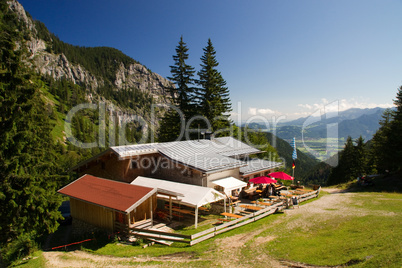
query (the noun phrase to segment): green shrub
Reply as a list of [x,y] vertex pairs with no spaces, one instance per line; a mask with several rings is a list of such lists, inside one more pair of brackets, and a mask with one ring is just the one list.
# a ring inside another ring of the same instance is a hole
[[14,261],[20,259],[29,255],[33,252],[36,247],[36,243],[35,242],[30,235],[24,234],[23,234],[3,247],[2,246],[1,252],[0,250],[2,260],[4,264],[8,265]]

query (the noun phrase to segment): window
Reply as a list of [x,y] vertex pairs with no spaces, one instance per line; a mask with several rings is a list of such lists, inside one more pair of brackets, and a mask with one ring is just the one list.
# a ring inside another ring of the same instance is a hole
[[138,168],[138,164],[136,159],[132,159],[130,164],[130,168],[133,169],[137,169]]

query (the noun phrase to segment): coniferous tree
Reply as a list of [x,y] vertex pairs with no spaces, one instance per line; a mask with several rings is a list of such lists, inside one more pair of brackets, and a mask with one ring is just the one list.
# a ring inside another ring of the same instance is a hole
[[178,46],[176,48],[176,55],[173,56],[174,61],[174,65],[170,66],[172,76],[167,78],[175,83],[176,87],[171,89],[172,94],[176,105],[181,111],[183,113],[187,120],[194,114],[195,107],[194,106],[194,68],[186,63],[189,56],[187,47],[185,42],[183,42],[183,37],[181,36]]
[[167,108],[168,110],[165,114],[160,126],[159,134],[158,136],[160,141],[171,141],[184,138],[184,136],[180,136],[187,120],[189,120],[196,112],[196,107],[194,97],[194,68],[187,64],[186,62],[189,56],[186,44],[181,36],[178,46],[176,48],[176,55],[173,55],[174,65],[170,66],[172,76],[167,78],[175,83],[176,86],[171,88],[171,92],[173,103],[178,110]]
[[61,173],[57,160],[54,143],[50,136],[51,127],[46,107],[39,93],[38,86],[38,79],[35,75],[28,72],[21,61],[21,49],[16,49],[16,43],[21,41],[20,32],[16,31],[15,26],[20,22],[9,12],[7,4],[0,2],[0,14],[2,23],[0,25],[0,172],[0,247],[3,261],[8,262],[21,255],[29,253],[35,239],[42,234],[55,231],[60,214],[57,210],[61,200],[56,191],[59,186],[57,174]]
[[381,126],[374,136],[373,139],[371,151],[371,158],[370,160],[379,172],[389,171],[390,172],[397,172],[402,170],[402,141],[399,134],[402,133],[402,85],[398,90],[396,98],[394,102],[396,109],[395,111],[389,109],[384,112],[383,116],[383,120],[379,121]]
[[367,173],[368,168],[367,163],[368,165],[367,151],[365,147],[364,139],[361,135],[356,141],[355,152],[355,159],[356,165],[354,168],[354,173],[353,175],[361,176]]
[[203,49],[204,53],[201,59],[201,69],[198,73],[199,79],[196,83],[201,87],[197,89],[197,95],[199,108],[199,112],[208,119],[212,126],[212,130],[216,131],[219,129],[227,127],[230,125],[228,112],[231,112],[231,105],[229,95],[229,91],[226,86],[226,82],[217,68],[219,64],[216,58],[216,52],[210,39],[208,39],[208,45]]
[[356,160],[355,155],[355,150],[352,138],[349,136],[346,141],[345,146],[340,155],[338,165],[332,169],[328,179],[328,185],[332,185],[349,181],[355,178],[356,174],[355,170]]
[[393,121],[391,123],[391,130],[389,134],[389,141],[388,145],[389,151],[392,151],[392,159],[390,159],[391,163],[390,169],[394,171],[400,171],[402,168],[402,141],[401,137],[402,129],[402,85],[398,90],[396,98],[394,101],[394,105],[396,106],[396,110],[393,117]]
[[392,120],[394,112],[390,108],[384,111],[382,116],[383,120],[380,120],[380,127],[374,135],[372,141],[372,146],[370,152],[370,161],[374,169],[379,172],[383,172],[390,169],[392,161],[393,156],[392,151],[392,147],[388,145],[390,144],[391,126]]

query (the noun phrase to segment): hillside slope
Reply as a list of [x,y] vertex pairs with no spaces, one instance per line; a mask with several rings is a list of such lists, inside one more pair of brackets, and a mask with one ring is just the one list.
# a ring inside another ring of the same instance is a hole
[[[295,162],[296,163],[295,172],[295,179],[298,180],[308,182],[308,177],[307,177],[314,168],[314,167],[320,162],[313,157],[309,155],[304,153],[297,149],[297,158]],[[280,157],[284,159],[286,165],[285,169],[288,174],[292,174],[292,164],[293,160],[292,157],[293,149],[289,143],[282,139],[277,137],[271,133],[266,133],[266,136],[269,142],[277,151]]]

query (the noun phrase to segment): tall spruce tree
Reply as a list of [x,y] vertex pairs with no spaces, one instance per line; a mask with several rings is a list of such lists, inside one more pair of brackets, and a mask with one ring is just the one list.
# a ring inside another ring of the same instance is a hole
[[356,140],[355,151],[355,161],[356,165],[354,168],[354,175],[359,176],[361,176],[367,173],[368,169],[368,155],[364,141],[363,137],[361,136]]
[[189,56],[188,51],[186,44],[183,40],[183,38],[181,35],[178,46],[176,48],[176,55],[173,55],[174,65],[170,66],[172,76],[167,78],[175,83],[176,87],[171,89],[172,93],[174,97],[175,103],[184,115],[187,120],[194,114],[195,107],[194,106],[194,75],[195,71],[193,67],[187,64],[186,62]]
[[390,109],[385,111],[383,115],[383,118],[380,122],[380,127],[373,138],[371,153],[371,160],[379,172],[389,171],[390,172],[400,172],[402,169],[402,141],[400,138],[400,133],[402,133],[402,85],[398,90],[396,98],[394,102],[396,109],[395,111]]
[[216,131],[222,128],[228,127],[230,123],[228,114],[231,110],[231,105],[229,95],[229,91],[226,86],[226,82],[217,68],[219,64],[216,58],[216,52],[210,39],[208,39],[208,45],[203,49],[204,53],[201,59],[201,69],[198,73],[199,79],[196,83],[201,87],[197,89],[197,95],[199,108],[199,112],[208,119],[212,126],[212,130]]
[[175,107],[179,110],[179,112],[171,108],[167,111],[161,123],[158,136],[160,141],[171,141],[184,138],[186,136],[180,136],[187,120],[189,120],[196,112],[196,106],[194,96],[194,75],[195,71],[194,68],[186,63],[189,56],[186,44],[181,36],[178,46],[176,48],[176,55],[173,55],[174,65],[170,66],[172,76],[167,78],[175,83],[175,87],[170,88]]
[[355,149],[352,138],[349,136],[346,141],[344,149],[340,152],[338,165],[332,169],[327,182],[328,185],[332,185],[347,182],[356,177],[355,166],[356,166]]
[[370,162],[372,163],[373,169],[378,172],[383,172],[390,169],[393,158],[392,148],[389,143],[391,132],[391,125],[393,117],[394,111],[390,109],[385,110],[379,123],[380,127],[374,135],[372,140],[372,144],[370,152]]
[[396,99],[394,99],[394,105],[396,106],[396,110],[394,114],[393,120],[391,124],[391,130],[389,134],[389,142],[388,146],[392,149],[392,154],[393,156],[391,160],[391,170],[396,171],[402,171],[402,141],[401,137],[402,129],[402,86],[398,88]]
[[46,107],[40,95],[37,83],[38,79],[35,75],[28,72],[21,61],[22,47],[16,50],[16,43],[22,43],[21,32],[16,30],[20,22],[9,11],[5,1],[0,2],[0,56],[1,60],[0,67],[0,220],[0,247],[3,261],[8,262],[17,257],[28,253],[35,239],[45,233],[55,231],[60,214],[57,210],[61,200],[56,191],[58,186],[56,174],[60,174],[54,143],[50,136],[51,127]]

